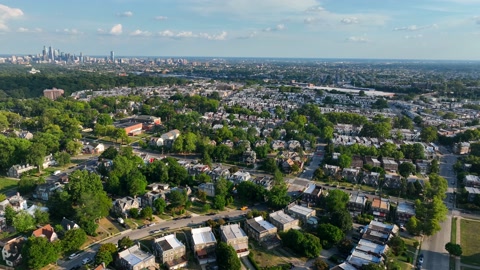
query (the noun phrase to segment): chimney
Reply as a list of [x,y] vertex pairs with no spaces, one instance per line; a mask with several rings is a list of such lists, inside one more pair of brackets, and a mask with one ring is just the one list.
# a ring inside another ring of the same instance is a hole
[[105,262],[102,262],[102,265],[103,269],[107,269],[106,268]]
[[15,194],[19,197],[20,197],[20,193],[18,192]]
[[70,230],[71,230],[71,228],[70,224],[67,224],[67,231]]

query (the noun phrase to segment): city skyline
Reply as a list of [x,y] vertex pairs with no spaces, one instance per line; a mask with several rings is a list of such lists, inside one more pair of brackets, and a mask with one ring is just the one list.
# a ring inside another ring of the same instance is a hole
[[391,0],[383,1],[364,0],[360,6],[355,0],[336,1],[296,0],[264,0],[260,1],[246,0],[159,0],[108,0],[99,2],[83,1],[77,4],[56,0],[50,1],[49,5],[31,0],[16,1],[6,0],[0,7],[0,39],[4,47],[0,54],[37,54],[39,47],[54,45],[76,54],[110,56],[111,51],[120,56],[168,56],[245,57],[326,58],[399,59],[480,60],[477,48],[480,40],[480,1],[470,0],[455,0],[395,1]]

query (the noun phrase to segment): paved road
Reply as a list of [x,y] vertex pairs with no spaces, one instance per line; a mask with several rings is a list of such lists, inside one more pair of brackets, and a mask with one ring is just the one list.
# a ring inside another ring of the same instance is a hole
[[303,172],[301,173],[299,177],[311,180],[315,171],[321,164],[323,160],[324,150],[325,144],[320,144],[322,145],[317,145],[317,150],[313,153],[312,158],[309,165],[305,167]]
[[[422,269],[435,270],[448,269],[449,265],[449,256],[444,247],[446,243],[450,242],[452,213],[455,214],[457,210],[449,210],[446,220],[440,224],[442,229],[433,236],[425,238],[422,245],[422,251],[425,257]],[[442,152],[445,153],[441,159],[440,168],[440,175],[444,177],[448,182],[449,187],[447,193],[447,198],[445,199],[445,203],[449,209],[453,209],[453,201],[449,201],[456,186],[456,177],[452,167],[458,158],[456,156],[447,152],[446,149],[442,149]]]
[[[140,239],[149,236],[151,231],[168,227],[167,231],[171,231],[191,225],[199,224],[208,220],[213,219],[222,218],[226,216],[233,217],[240,216],[246,213],[245,211],[237,210],[230,211],[225,211],[221,213],[217,214],[213,216],[198,216],[187,219],[171,220],[167,221],[163,221],[153,226],[142,229],[137,229],[129,231],[126,231],[121,235],[116,236],[108,239],[101,243],[112,243],[116,244],[120,239],[127,236],[134,240]],[[81,253],[81,255],[76,258],[72,260],[65,260],[67,261],[59,260],[57,263],[60,269],[70,269],[74,267],[82,264],[82,260],[86,258],[91,258],[93,259],[100,245],[97,244],[88,249]]]

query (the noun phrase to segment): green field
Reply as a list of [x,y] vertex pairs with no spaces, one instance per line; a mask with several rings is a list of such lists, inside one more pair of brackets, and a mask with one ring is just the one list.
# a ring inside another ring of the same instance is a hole
[[462,247],[463,253],[461,257],[461,262],[464,264],[480,266],[480,234],[478,234],[478,228],[480,228],[480,222],[476,221],[461,219],[461,238],[460,242]]
[[18,182],[17,180],[14,180],[6,178],[0,177],[0,193],[5,193],[5,191],[6,191],[13,188],[17,186]]

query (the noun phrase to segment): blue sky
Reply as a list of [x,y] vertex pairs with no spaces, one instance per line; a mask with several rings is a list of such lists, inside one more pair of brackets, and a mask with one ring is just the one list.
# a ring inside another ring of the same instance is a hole
[[249,57],[362,58],[427,59],[451,59],[480,60],[480,0],[257,0],[43,0],[3,0],[0,4],[0,54],[12,54],[39,53],[45,44],[66,52],[88,55],[108,55],[112,49],[116,55],[169,56],[224,56]]

